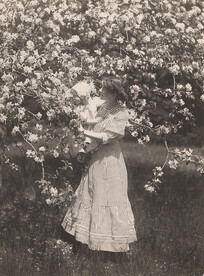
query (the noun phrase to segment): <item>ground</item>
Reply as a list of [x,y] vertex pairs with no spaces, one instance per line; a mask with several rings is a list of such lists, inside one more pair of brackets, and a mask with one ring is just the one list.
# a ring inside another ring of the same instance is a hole
[[[161,145],[148,145],[144,147],[133,142],[123,141],[122,147],[128,170],[129,180],[129,197],[135,218],[138,241],[132,244],[130,253],[124,257],[116,259],[104,257],[100,252],[92,252],[84,247],[75,254],[71,251],[72,244],[63,239],[59,225],[59,217],[63,218],[63,214],[58,210],[42,205],[34,198],[32,185],[36,176],[35,170],[24,160],[19,161],[22,170],[20,175],[7,170],[6,175],[7,186],[11,191],[3,194],[8,196],[2,199],[0,207],[0,214],[1,218],[0,225],[1,230],[0,265],[0,275],[21,276],[37,275],[41,276],[90,275],[105,275],[164,276],[199,276],[204,274],[204,254],[203,245],[204,241],[203,230],[204,220],[203,215],[204,203],[204,195],[203,176],[199,175],[193,167],[181,165],[176,171],[166,167],[158,195],[151,195],[144,190],[144,185],[151,175],[151,169],[155,166],[161,165],[165,159],[165,147]],[[194,149],[202,154],[201,149]]]

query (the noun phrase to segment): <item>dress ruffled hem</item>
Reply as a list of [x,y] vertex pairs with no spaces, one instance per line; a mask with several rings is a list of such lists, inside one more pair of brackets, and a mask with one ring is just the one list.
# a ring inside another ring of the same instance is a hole
[[72,228],[67,226],[63,221],[62,226],[66,232],[74,236],[76,240],[84,244],[87,244],[90,250],[91,249],[92,250],[116,252],[127,252],[130,250],[129,245],[131,243],[137,241],[137,239],[136,234],[133,233],[129,238],[125,237],[124,238],[123,240],[118,240],[117,237],[111,237],[111,239],[107,239],[107,236],[101,236],[99,239],[95,237],[96,238],[90,237],[94,234],[90,232],[91,233],[83,232],[80,228],[80,232],[76,230],[76,227]]
[[[90,225],[86,216],[85,216],[83,220],[79,220],[68,211],[62,223],[62,226],[66,232],[74,236],[75,236],[76,240],[83,243],[88,245],[89,249],[94,250],[98,250],[116,252],[125,252],[129,251],[129,244],[133,242],[137,241],[136,230],[135,232],[134,221],[130,221],[125,231],[120,232],[120,227],[116,232],[99,230],[98,227],[96,229],[94,224]],[[86,212],[89,218],[91,216],[90,212],[90,208],[87,208],[85,214]],[[103,229],[103,222],[101,226]],[[108,217],[105,215],[106,219]]]

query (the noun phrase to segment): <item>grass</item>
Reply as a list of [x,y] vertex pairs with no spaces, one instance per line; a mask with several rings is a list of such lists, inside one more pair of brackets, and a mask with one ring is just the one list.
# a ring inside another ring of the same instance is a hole
[[60,240],[59,220],[63,217],[65,211],[53,209],[40,204],[37,193],[32,184],[37,176],[38,171],[18,155],[21,170],[20,174],[7,171],[6,176],[7,186],[10,190],[4,193],[0,209],[1,220],[0,224],[1,228],[0,267],[0,275],[17,276],[28,276],[32,275],[47,276],[88,275],[92,276],[105,275],[158,276],[199,276],[204,274],[204,235],[204,220],[203,216],[204,206],[204,194],[203,177],[196,172],[193,167],[181,165],[176,171],[166,168],[158,195],[154,196],[145,192],[143,186],[151,175],[152,167],[163,164],[165,157],[165,147],[160,145],[150,145],[143,147],[131,142],[123,142],[122,147],[128,170],[129,180],[129,197],[134,215],[138,239],[136,243],[131,244],[131,253],[122,262],[103,261],[100,252],[91,252],[84,247],[75,256],[71,251],[69,244]]

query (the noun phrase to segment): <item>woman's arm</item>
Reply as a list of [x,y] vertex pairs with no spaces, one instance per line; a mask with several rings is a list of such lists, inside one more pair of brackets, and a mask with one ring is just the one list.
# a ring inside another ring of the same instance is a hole
[[118,134],[113,132],[108,131],[108,132],[97,133],[92,131],[86,130],[84,130],[84,135],[88,137],[92,138],[99,141],[100,142],[102,142],[104,144],[109,143],[115,140],[117,140],[121,138],[122,138],[123,135]]
[[105,133],[98,133],[93,131],[85,130],[84,131],[84,135],[90,138],[92,138],[96,139],[100,141],[103,141],[104,139],[104,137]]

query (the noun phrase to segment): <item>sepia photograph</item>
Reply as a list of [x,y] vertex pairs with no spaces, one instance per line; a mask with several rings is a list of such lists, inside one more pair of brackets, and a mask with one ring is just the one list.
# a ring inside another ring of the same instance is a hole
[[0,0],[0,276],[204,276],[204,0]]

